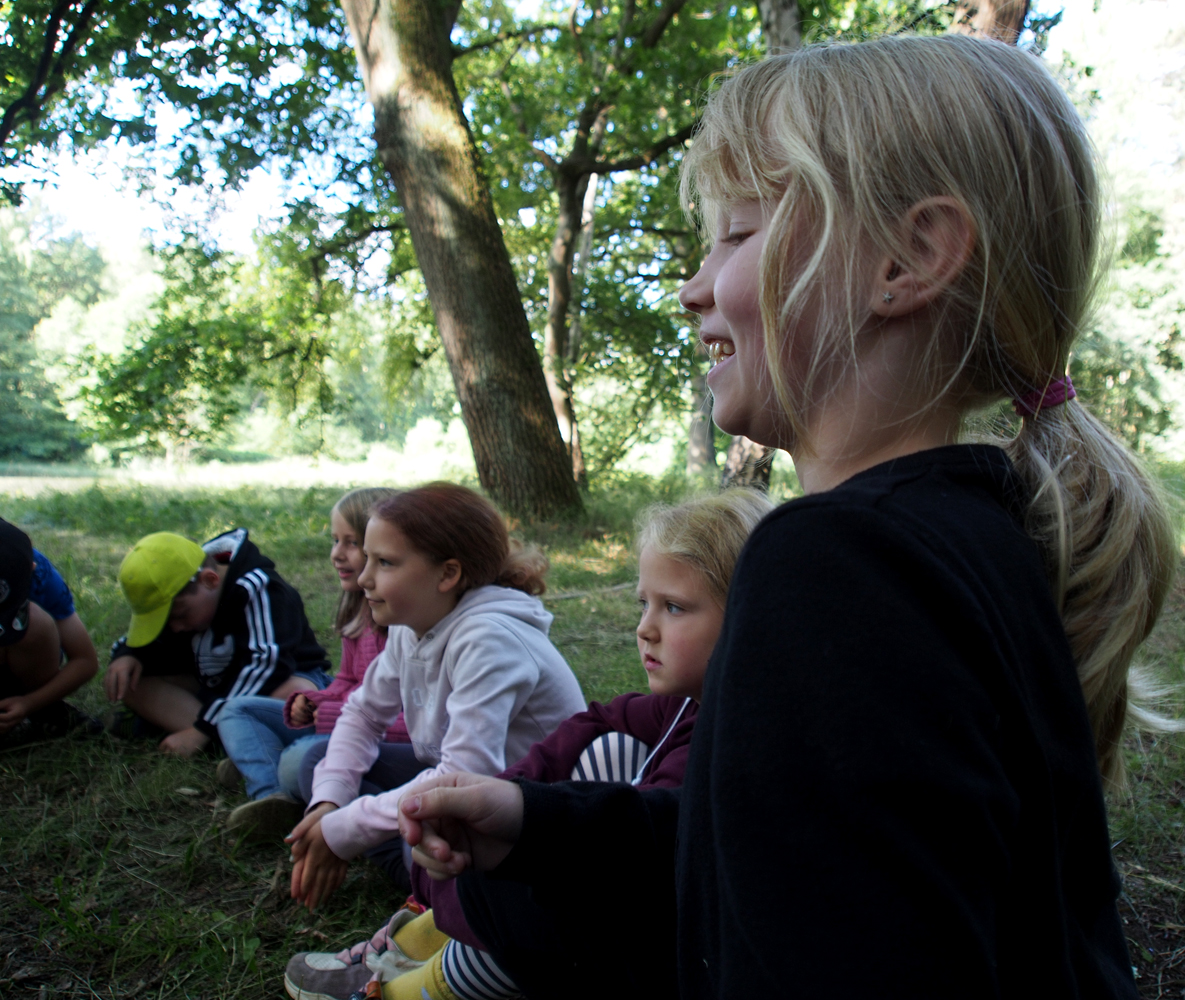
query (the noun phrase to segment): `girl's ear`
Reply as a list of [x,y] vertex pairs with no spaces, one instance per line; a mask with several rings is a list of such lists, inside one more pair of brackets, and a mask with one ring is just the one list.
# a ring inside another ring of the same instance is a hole
[[445,594],[451,592],[459,585],[462,577],[462,567],[458,559],[449,559],[440,565],[441,575],[438,585],[438,593]]
[[915,204],[905,214],[900,225],[912,251],[912,261],[908,266],[887,256],[878,262],[870,306],[874,314],[887,319],[905,316],[929,304],[957,279],[967,264],[974,249],[977,231],[974,220],[962,201],[952,197],[942,196],[925,199]]
[[217,589],[221,583],[221,578],[217,571],[209,567],[205,567],[199,570],[198,579],[207,589]]

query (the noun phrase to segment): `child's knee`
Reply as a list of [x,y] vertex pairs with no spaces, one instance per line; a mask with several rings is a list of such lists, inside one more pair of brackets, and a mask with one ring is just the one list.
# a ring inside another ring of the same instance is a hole
[[271,697],[278,699],[285,700],[292,694],[299,691],[309,691],[318,690],[316,683],[306,677],[298,675],[292,675],[272,692]]

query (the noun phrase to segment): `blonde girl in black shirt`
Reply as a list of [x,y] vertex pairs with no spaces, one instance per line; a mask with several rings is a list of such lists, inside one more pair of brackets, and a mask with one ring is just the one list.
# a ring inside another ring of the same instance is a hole
[[[1038,58],[1001,43],[953,35],[810,47],[741,70],[713,94],[684,167],[684,197],[712,245],[700,271],[680,292],[716,364],[709,378],[718,426],[790,452],[807,495],[782,507],[755,532],[738,565],[719,642],[711,662],[682,793],[512,785],[453,775],[440,788],[404,802],[408,841],[436,875],[453,876],[470,925],[531,996],[823,997],[1135,997],[1109,850],[1103,787],[1122,783],[1122,734],[1140,712],[1131,659],[1160,612],[1177,556],[1163,504],[1140,464],[1076,396],[1066,370],[1100,276],[1101,196],[1085,124]],[[619,894],[599,905],[593,888],[611,874],[647,912],[648,946],[604,951],[605,929],[621,919]],[[1010,399],[1021,422],[996,442],[962,443],[966,416]],[[525,928],[500,910],[505,881],[527,882],[553,923]],[[534,949],[554,957],[544,974],[518,978]]]

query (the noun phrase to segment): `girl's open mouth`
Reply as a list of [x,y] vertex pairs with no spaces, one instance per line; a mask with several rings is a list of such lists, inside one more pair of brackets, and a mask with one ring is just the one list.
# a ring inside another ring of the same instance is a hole
[[714,367],[735,354],[735,347],[731,342],[723,341],[714,341],[706,345],[707,354],[712,365]]

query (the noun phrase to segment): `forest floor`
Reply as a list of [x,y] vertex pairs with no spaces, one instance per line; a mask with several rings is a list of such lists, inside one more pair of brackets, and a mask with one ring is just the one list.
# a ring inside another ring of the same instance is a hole
[[[244,799],[216,785],[213,759],[178,760],[156,753],[153,743],[120,742],[105,735],[32,745],[0,753],[0,996],[216,999],[283,995],[282,970],[296,951],[336,950],[369,935],[402,898],[369,863],[353,864],[344,887],[313,916],[288,899],[288,852],[281,846],[240,844],[222,833],[224,816]],[[327,487],[300,489],[242,487],[227,491],[100,484],[30,496],[4,495],[0,478],[0,515],[19,523],[65,575],[101,653],[123,630],[127,617],[115,582],[118,565],[129,545],[148,531],[167,529],[204,539],[234,525],[242,525],[304,596],[310,620],[323,644],[338,657],[330,623],[339,591],[328,564],[327,512],[341,491]],[[634,638],[632,527],[635,510],[676,488],[637,479],[625,487],[595,495],[580,527],[532,526],[523,533],[545,546],[553,564],[545,603],[556,616],[551,635],[577,674],[590,701],[645,687]],[[1185,997],[1185,736],[1135,742],[1129,747],[1130,791],[1110,804],[1115,855],[1124,883],[1121,907],[1142,997]],[[1181,579],[1149,646],[1150,657],[1165,677],[1179,683],[1185,661],[1185,578]],[[106,706],[95,681],[75,701],[97,715]]]

